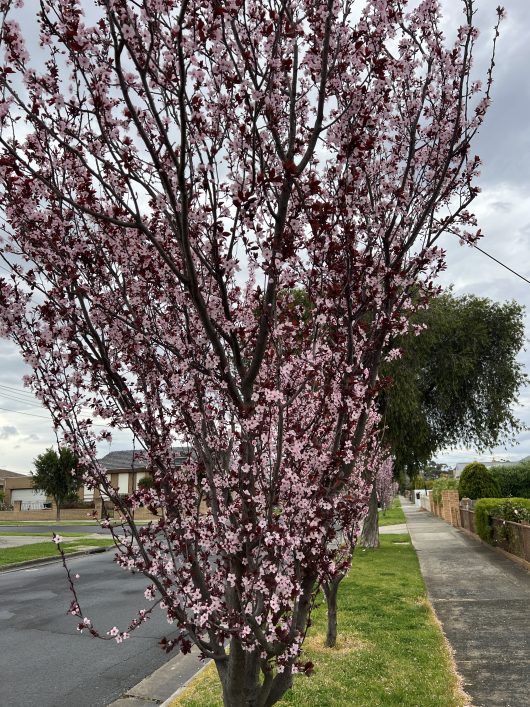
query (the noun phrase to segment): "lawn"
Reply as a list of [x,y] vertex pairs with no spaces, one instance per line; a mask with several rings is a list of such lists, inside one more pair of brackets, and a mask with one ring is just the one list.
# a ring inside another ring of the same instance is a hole
[[[0,551],[0,566],[4,566],[16,563],[32,560],[59,557],[59,555],[56,544],[51,541],[2,549]],[[93,538],[76,540],[62,544],[64,551],[68,554],[89,547],[108,547],[114,544],[112,540],[102,539],[94,539]]]
[[[468,704],[459,686],[448,647],[428,602],[416,555],[407,534],[382,536],[379,550],[356,550],[351,572],[341,585],[339,599],[339,641],[336,649],[325,649],[323,641],[326,625],[325,604],[320,604],[313,614],[314,623],[304,646],[303,658],[315,662],[315,673],[312,677],[296,676],[293,690],[278,704],[285,707],[461,707]],[[222,703],[214,666],[210,664],[173,703],[171,707],[220,707]]]
[[399,498],[395,497],[389,510],[383,511],[379,511],[379,526],[381,526],[406,523],[406,519],[401,506]]

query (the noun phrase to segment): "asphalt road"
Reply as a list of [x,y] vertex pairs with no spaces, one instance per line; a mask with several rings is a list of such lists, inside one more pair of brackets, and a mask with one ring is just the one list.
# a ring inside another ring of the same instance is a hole
[[[98,523],[89,524],[78,524],[66,525],[49,523],[51,524],[22,525],[16,526],[0,525],[0,535],[4,532],[26,533],[30,535],[37,533],[50,533],[55,532],[59,534],[66,532],[86,533],[88,534],[97,533],[106,535],[110,535],[110,530],[101,527]],[[121,529],[117,528],[118,532]]]
[[[76,631],[77,618],[66,614],[71,598],[64,570],[60,562],[32,568],[0,573],[0,705],[14,707],[104,707],[175,655],[166,655],[157,644],[161,637],[171,632],[162,610],[156,608],[151,619],[135,631],[128,640],[119,645],[114,641],[102,641]],[[148,580],[142,576],[132,575],[114,565],[111,552],[68,560],[70,568],[81,576],[76,585],[81,606],[100,632],[104,633],[115,625],[123,631],[140,608],[147,608],[149,604],[142,595]]]

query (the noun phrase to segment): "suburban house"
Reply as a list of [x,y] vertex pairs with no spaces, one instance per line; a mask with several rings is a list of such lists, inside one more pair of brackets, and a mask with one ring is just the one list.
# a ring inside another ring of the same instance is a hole
[[[45,520],[55,515],[54,502],[42,492],[33,490],[32,476],[0,469],[0,489],[5,492],[4,505],[15,509],[7,511],[0,509],[0,517],[25,520],[29,511],[32,518]],[[138,481],[151,473],[148,464],[141,451],[135,450],[113,451],[98,460],[108,471],[112,485],[121,494],[131,493],[138,488]],[[98,517],[105,507],[109,513],[108,499],[101,498],[100,491],[82,486],[78,493],[80,501],[94,502]],[[176,467],[181,466],[190,455],[188,447],[173,447],[174,463]],[[87,507],[66,509],[65,512],[70,518],[85,519],[87,514]],[[135,515],[152,518],[147,510],[140,509]],[[17,517],[10,517],[13,512]]]
[[[107,470],[110,476],[112,486],[118,489],[118,493],[123,494],[131,493],[138,488],[138,481],[144,477],[150,475],[150,470],[145,459],[142,459],[142,452],[137,450],[125,450],[112,452],[98,460]],[[174,463],[176,467],[181,466],[186,460],[190,453],[188,447],[174,447],[172,451],[174,455]],[[83,500],[92,500],[94,497],[94,492],[84,487],[83,492]],[[100,496],[96,490],[95,497]]]
[[49,500],[43,492],[34,490],[31,476],[5,470],[0,470],[0,489],[5,492],[4,505],[12,505],[17,501],[22,501],[22,509],[27,510],[36,510],[40,508],[44,508]]
[[0,492],[5,491],[5,479],[10,478],[27,478],[27,475],[2,469],[0,469]]

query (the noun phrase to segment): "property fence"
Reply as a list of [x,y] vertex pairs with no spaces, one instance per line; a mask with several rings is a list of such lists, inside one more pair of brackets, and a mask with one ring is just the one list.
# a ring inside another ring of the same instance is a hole
[[37,511],[44,510],[52,508],[52,504],[48,502],[27,502],[21,501],[21,511]]
[[476,534],[475,525],[475,512],[467,508],[460,507],[460,515],[461,527],[462,527],[472,533]]
[[[530,523],[526,522],[519,523],[496,518],[490,520],[492,531],[490,544],[495,547],[523,560],[530,565]],[[442,503],[437,505],[429,492],[430,508],[431,512],[455,527],[463,529],[477,536],[475,521],[474,501],[467,499],[459,500],[457,490],[442,491]]]
[[519,523],[495,518],[491,518],[492,530],[492,543],[493,545],[519,557],[530,563],[530,524],[526,523]]

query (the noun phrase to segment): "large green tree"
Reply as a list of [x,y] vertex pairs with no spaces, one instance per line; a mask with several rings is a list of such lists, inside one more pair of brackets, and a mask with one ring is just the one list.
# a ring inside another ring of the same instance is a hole
[[[382,414],[383,444],[388,447],[394,460],[395,478],[403,478],[406,472],[412,480],[440,449],[461,444],[474,447],[480,451],[511,441],[523,427],[512,411],[520,388],[528,379],[516,358],[524,343],[524,308],[514,301],[501,303],[472,295],[456,296],[449,290],[432,299],[428,309],[421,310],[412,316],[415,331],[393,341],[391,347],[401,350],[402,356],[384,365],[382,375],[392,379],[392,384],[384,389],[379,398],[379,407]],[[374,490],[360,541],[365,547],[377,547],[379,543],[378,531],[377,504]]]
[[429,308],[414,315],[414,323],[425,328],[418,336],[410,334],[395,341],[394,345],[402,350],[402,357],[385,365],[384,374],[392,378],[393,384],[381,395],[380,404],[385,426],[385,441],[392,450],[396,471],[405,470],[411,477],[442,448],[462,444],[482,451],[512,440],[523,427],[512,411],[520,388],[528,379],[516,358],[524,343],[524,308],[514,301],[501,303],[473,295],[455,296],[450,290],[433,299]]
[[34,460],[35,471],[32,476],[34,489],[42,491],[55,500],[57,512],[57,521],[60,517],[60,508],[64,503],[77,497],[77,491],[82,484],[82,480],[79,472],[77,459],[74,453],[67,447],[61,447],[57,453],[52,447],[48,449]]

